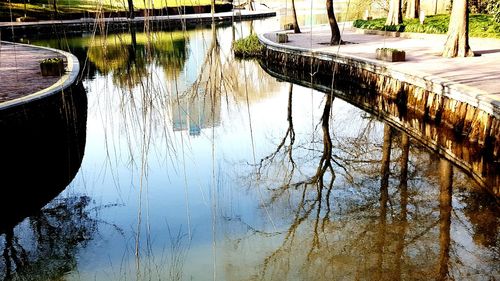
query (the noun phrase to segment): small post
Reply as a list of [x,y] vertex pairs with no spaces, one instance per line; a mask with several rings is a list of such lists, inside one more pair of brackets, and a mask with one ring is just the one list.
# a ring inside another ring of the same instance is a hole
[[425,12],[424,10],[420,10],[419,16],[420,24],[423,25],[425,20]]

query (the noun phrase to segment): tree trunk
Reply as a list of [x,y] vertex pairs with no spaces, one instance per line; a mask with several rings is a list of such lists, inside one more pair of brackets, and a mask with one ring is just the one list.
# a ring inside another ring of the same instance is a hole
[[397,25],[402,23],[402,14],[401,10],[402,6],[401,4],[402,0],[391,0],[387,19],[385,25]]
[[292,0],[292,5],[293,17],[294,33],[301,33],[300,26],[299,28],[297,17],[295,4],[295,0]]
[[57,0],[53,0],[54,17],[54,19],[57,19],[58,15],[57,4]]
[[326,6],[329,23],[332,35],[331,36],[330,44],[332,45],[336,45],[341,43],[341,36],[337,21],[335,17],[333,4],[333,0],[326,0]]
[[406,18],[419,18],[420,4],[420,0],[407,0],[406,14]]
[[449,26],[448,31],[448,36],[443,51],[442,56],[451,58],[454,57],[467,57],[474,56],[474,54],[470,48],[469,44],[469,40],[468,29],[469,29],[468,22],[469,15],[468,8],[468,0],[454,0],[453,3]]
[[134,9],[133,0],[128,0],[129,17],[130,19],[134,19],[135,17]]

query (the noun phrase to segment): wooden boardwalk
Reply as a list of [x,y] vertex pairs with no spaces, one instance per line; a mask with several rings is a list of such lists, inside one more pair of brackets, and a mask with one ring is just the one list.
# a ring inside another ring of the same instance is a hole
[[42,77],[40,69],[39,62],[46,58],[56,57],[65,58],[59,53],[48,50],[25,45],[13,44],[5,42],[0,42],[0,103],[29,95],[51,86],[61,78],[57,76]]

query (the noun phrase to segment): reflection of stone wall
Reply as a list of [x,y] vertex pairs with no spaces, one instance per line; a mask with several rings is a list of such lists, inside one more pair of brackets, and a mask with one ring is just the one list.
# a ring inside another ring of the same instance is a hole
[[202,129],[216,127],[220,125],[221,103],[221,99],[219,95],[215,95],[215,96],[203,93],[200,93],[192,95],[186,95],[172,100],[171,103],[172,123],[174,131],[180,131],[189,130],[189,134],[195,136],[200,135]]
[[0,146],[2,153],[0,165],[0,234],[12,228],[26,217],[37,212],[51,200],[64,190],[78,172],[83,158],[86,139],[87,107],[87,97],[82,84],[78,84],[58,94],[18,107],[14,107],[0,112]]
[[[349,63],[345,64],[339,63],[335,78],[334,93],[344,99],[388,121],[397,127],[406,131],[438,153],[447,157],[473,175],[480,184],[500,197],[500,162],[500,120],[489,114],[469,105],[406,83],[356,67]],[[264,67],[274,75],[282,79],[291,81],[326,92],[331,92],[332,77],[331,73],[334,66],[331,60],[324,60],[303,56],[299,54],[288,54],[268,49]],[[319,67],[312,84],[309,72],[311,62]]]

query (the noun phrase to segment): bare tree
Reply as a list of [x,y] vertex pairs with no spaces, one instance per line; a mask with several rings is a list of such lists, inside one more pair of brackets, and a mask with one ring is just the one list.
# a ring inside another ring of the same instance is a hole
[[329,23],[331,31],[331,37],[330,44],[332,45],[336,45],[342,43],[340,31],[338,25],[334,12],[333,0],[326,0],[326,6]]
[[387,19],[385,25],[397,25],[402,23],[402,11],[401,13],[402,7],[402,1],[400,0],[391,0]]
[[442,56],[451,58],[454,57],[466,57],[475,56],[469,45],[469,26],[468,21],[469,17],[468,2],[467,0],[454,0],[453,3],[449,26],[448,31],[448,36],[443,51]]

